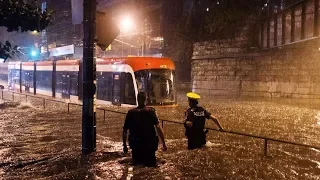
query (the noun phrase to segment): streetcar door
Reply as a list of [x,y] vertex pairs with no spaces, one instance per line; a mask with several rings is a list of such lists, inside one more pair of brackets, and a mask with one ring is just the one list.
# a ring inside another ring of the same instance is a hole
[[68,73],[64,73],[62,77],[62,98],[70,99],[70,77]]
[[120,73],[114,73],[113,76],[113,91],[112,91],[113,93],[112,104],[117,105],[121,105],[121,80]]
[[30,87],[31,87],[30,83],[32,78],[31,77],[30,72],[24,72],[25,78],[25,91],[26,93],[30,93]]

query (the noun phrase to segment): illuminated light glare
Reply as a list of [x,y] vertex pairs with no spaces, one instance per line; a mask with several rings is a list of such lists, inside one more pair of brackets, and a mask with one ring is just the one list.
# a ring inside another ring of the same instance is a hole
[[217,4],[219,5],[220,3],[218,0]]
[[120,24],[120,29],[123,31],[129,31],[133,29],[134,27],[134,23],[132,19],[128,16],[125,16],[122,20]]
[[38,34],[38,32],[39,31],[35,30],[30,33],[34,35]]
[[36,56],[37,54],[37,52],[33,50],[31,53],[31,56]]
[[152,39],[155,41],[163,41],[165,39],[162,37],[156,37]]
[[112,69],[117,69],[117,65],[113,65],[115,64],[111,65]]
[[208,13],[209,9],[209,8],[207,8],[206,10]]

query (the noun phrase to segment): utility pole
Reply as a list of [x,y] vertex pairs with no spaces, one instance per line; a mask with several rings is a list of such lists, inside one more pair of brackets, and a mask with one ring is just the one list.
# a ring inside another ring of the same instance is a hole
[[96,151],[96,109],[95,105],[96,91],[96,59],[95,55],[96,41],[96,0],[84,0],[84,6],[83,10],[84,14],[84,34],[83,57],[83,66],[82,70],[83,82],[83,90],[82,123],[82,153],[87,154]]

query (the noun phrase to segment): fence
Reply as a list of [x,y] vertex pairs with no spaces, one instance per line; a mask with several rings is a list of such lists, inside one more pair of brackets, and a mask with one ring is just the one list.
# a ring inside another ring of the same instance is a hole
[[[293,145],[304,147],[317,149],[320,150],[320,147],[304,144],[297,143],[288,141],[282,140],[266,137],[248,134],[246,133],[236,132],[232,131],[224,130],[219,131],[219,130],[211,128],[205,128],[212,131],[217,131],[222,133],[226,133],[243,136],[265,140],[263,141],[264,149],[264,156],[268,156],[268,142],[275,142]],[[14,101],[15,94],[17,94],[21,96],[25,96],[26,102],[28,102],[28,97],[38,98],[39,99],[43,99],[43,107],[45,111],[47,101],[62,103],[67,104],[67,108],[67,112],[70,113],[70,106],[82,106],[82,104],[72,103],[69,102],[67,103],[66,102],[53,99],[50,99],[33,95],[26,94],[13,92],[6,91],[0,90],[1,92],[1,99],[4,100],[10,101]],[[104,115],[104,122],[106,119],[106,112],[110,112],[125,115],[127,113],[117,111],[100,108],[96,109],[99,110],[103,111]],[[163,119],[159,119],[163,129],[164,125],[164,122],[179,124],[183,125],[185,123],[169,120]],[[4,96],[4,92],[6,92],[11,93],[12,99],[5,99]]]
[[320,13],[319,9],[320,5],[318,0],[301,0],[287,8],[282,10],[278,9],[280,7],[270,7],[271,4],[268,4],[268,7],[261,11],[261,15],[267,16],[265,20],[261,23],[260,34],[260,44],[262,48],[269,48],[281,46],[313,39],[315,38],[319,38],[320,33],[319,32],[320,23],[319,22],[320,17]]

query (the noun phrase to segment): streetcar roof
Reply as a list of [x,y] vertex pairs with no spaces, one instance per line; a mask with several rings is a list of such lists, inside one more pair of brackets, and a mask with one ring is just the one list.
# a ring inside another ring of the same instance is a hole
[[25,66],[34,66],[34,62],[22,62],[22,65]]
[[9,65],[18,65],[22,63],[19,61],[15,61],[13,62],[9,62]]
[[58,60],[57,62],[56,60],[56,65],[59,66],[64,66],[75,65],[79,65],[80,61],[81,60]]
[[39,66],[52,66],[53,65],[53,61],[39,61],[41,62],[37,62],[36,65]]
[[134,72],[135,71],[136,71],[148,69],[170,69],[174,70],[175,69],[174,64],[172,60],[168,58],[148,57],[126,57],[122,58],[107,58],[99,59],[97,60],[97,64],[127,64],[131,66]]

